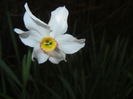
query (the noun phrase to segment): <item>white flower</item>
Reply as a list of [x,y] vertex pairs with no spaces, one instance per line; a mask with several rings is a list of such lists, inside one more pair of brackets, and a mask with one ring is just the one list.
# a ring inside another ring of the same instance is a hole
[[52,63],[57,64],[61,61],[64,60],[66,61],[66,54],[72,54],[78,51],[85,46],[85,39],[77,39],[71,35],[69,34],[65,34],[67,30],[68,26],[67,21],[69,12],[68,11],[65,7],[59,7],[53,11],[52,11],[50,20],[48,24],[45,23],[32,14],[27,4],[27,2],[24,6],[26,11],[23,18],[25,26],[28,30],[29,31],[24,31],[17,28],[14,29],[14,30],[19,36],[22,42],[26,45],[30,47],[33,47],[32,59],[36,58],[39,64],[46,62],[49,59]]

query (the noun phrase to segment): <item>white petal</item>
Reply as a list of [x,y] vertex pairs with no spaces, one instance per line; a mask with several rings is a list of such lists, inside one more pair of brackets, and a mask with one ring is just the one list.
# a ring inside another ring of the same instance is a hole
[[41,64],[45,62],[46,62],[49,57],[48,55],[44,53],[41,49],[37,47],[38,48],[34,48],[32,55],[32,57],[33,61],[35,57],[40,65]]
[[40,36],[38,32],[37,34],[35,31],[25,31],[15,28],[14,31],[19,34],[19,36],[22,42],[26,45],[31,47],[35,47],[38,43],[39,45],[39,43],[42,38],[41,34]]
[[63,60],[66,61],[66,57],[65,52],[64,54],[61,50],[57,49],[56,50],[48,53],[48,55],[51,57],[49,59],[52,63],[57,64],[61,61]]
[[62,59],[54,58],[55,57],[50,57],[49,60],[51,62],[54,64],[59,64],[60,61],[62,61]]
[[14,30],[17,34],[21,34],[26,33],[24,31],[17,28],[14,29]]
[[67,9],[64,7],[58,7],[58,8],[51,12],[51,16],[50,20],[48,24],[51,28],[53,32],[52,31],[53,35],[59,34],[62,34],[66,32],[68,27],[67,21],[68,17],[68,13],[69,13]]
[[57,37],[59,38],[56,38],[56,39],[58,43],[59,49],[63,51],[64,51],[64,53],[68,54],[72,54],[78,51],[85,46],[85,39],[77,39],[71,35],[67,34],[63,35]]
[[28,6],[27,3],[26,3],[24,7],[25,7],[26,11],[24,15],[24,19],[23,17],[24,21],[24,23],[27,29],[32,30],[39,32],[42,36],[49,35],[50,31],[50,29],[48,25],[33,15]]

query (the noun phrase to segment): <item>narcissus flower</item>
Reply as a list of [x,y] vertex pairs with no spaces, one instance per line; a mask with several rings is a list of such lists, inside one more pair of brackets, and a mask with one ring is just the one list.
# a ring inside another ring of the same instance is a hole
[[17,28],[14,29],[14,30],[19,36],[22,42],[26,45],[30,47],[33,47],[32,59],[34,60],[34,58],[37,59],[38,63],[40,64],[45,62],[48,60],[55,64],[57,64],[61,61],[63,60],[66,61],[66,54],[72,54],[78,51],[85,46],[85,39],[78,39],[69,34],[66,34],[66,33],[68,26],[67,21],[69,12],[68,11],[65,7],[59,7],[53,11],[51,13],[51,17],[49,23],[47,24],[42,21],[35,16],[33,15],[28,6],[27,3],[24,6],[26,11],[23,18],[25,26],[28,30],[29,31],[24,31]]

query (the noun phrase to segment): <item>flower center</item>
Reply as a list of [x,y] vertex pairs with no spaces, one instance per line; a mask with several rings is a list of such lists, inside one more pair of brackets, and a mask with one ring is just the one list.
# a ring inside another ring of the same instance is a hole
[[51,37],[45,37],[45,39],[44,37],[40,43],[40,48],[45,52],[47,52],[52,51],[56,48],[57,44],[56,40]]

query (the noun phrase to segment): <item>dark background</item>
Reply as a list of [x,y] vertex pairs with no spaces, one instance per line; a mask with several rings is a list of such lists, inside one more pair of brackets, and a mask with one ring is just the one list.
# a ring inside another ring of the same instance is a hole
[[[23,23],[23,16],[25,11],[24,6],[25,2],[28,2],[28,4],[33,14],[43,21],[47,23],[49,22],[51,11],[60,6],[64,6],[64,4],[69,11],[68,24],[68,29],[67,33],[71,34],[78,38],[86,38],[86,45],[84,49],[81,50],[83,54],[79,56],[77,54],[77,58],[79,58],[83,57],[83,60],[88,64],[91,62],[87,60],[91,57],[89,57],[88,50],[90,47],[91,40],[92,38],[91,34],[92,32],[94,37],[95,36],[96,41],[99,42],[102,40],[104,34],[104,36],[107,44],[113,44],[118,36],[120,36],[120,38],[128,39],[129,42],[128,47],[128,52],[132,51],[133,45],[132,46],[133,39],[132,41],[133,35],[133,0],[26,0],[28,1],[22,0],[5,0],[0,2],[0,39],[2,46],[0,56],[7,64],[9,64],[16,73],[16,74],[20,75],[17,69],[21,72],[20,66],[21,66],[16,57],[13,42],[17,42],[16,45],[17,49],[19,49],[19,55],[21,60],[23,57],[27,52],[29,48],[23,45],[19,39],[17,34],[16,33],[13,37],[10,33],[15,27],[20,28],[23,30],[26,30]],[[54,73],[50,75],[46,74],[49,73],[56,72],[56,68],[50,62],[46,62],[46,64],[50,67],[40,67],[40,70],[45,68],[45,70],[41,72],[46,72],[44,73],[45,74],[41,73],[40,74],[46,75],[46,78],[42,81],[49,80],[45,83],[50,86],[54,86],[56,84],[54,83],[50,83],[52,82],[54,77]],[[78,67],[79,63],[75,64],[73,63],[78,61],[73,59],[71,55],[67,57],[68,59],[71,63],[73,67],[70,68],[76,68],[76,64],[79,71],[83,66],[85,70],[87,65],[82,66],[83,64],[79,65]],[[10,91],[7,93],[12,96],[15,96],[14,92]],[[133,99],[131,93],[130,93],[127,98],[129,99]],[[63,68],[64,72],[69,72],[64,70],[68,68],[63,65],[64,66],[60,68]],[[32,86],[30,87],[29,85],[28,90],[32,90]],[[51,68],[55,69],[50,72]],[[15,37],[15,41],[11,40]],[[63,62],[62,61],[61,65],[66,63]],[[13,66],[11,65],[16,65],[20,67]],[[109,98],[112,99],[118,99],[116,98]],[[100,43],[96,43],[97,46]],[[131,53],[127,53],[127,57],[129,54]],[[48,97],[49,95],[50,94],[46,95]],[[28,94],[32,94],[32,92],[30,93]],[[67,63],[66,66],[68,65]],[[39,88],[41,87],[40,85]],[[39,91],[42,92],[44,91]],[[48,98],[51,99],[53,98]]]

